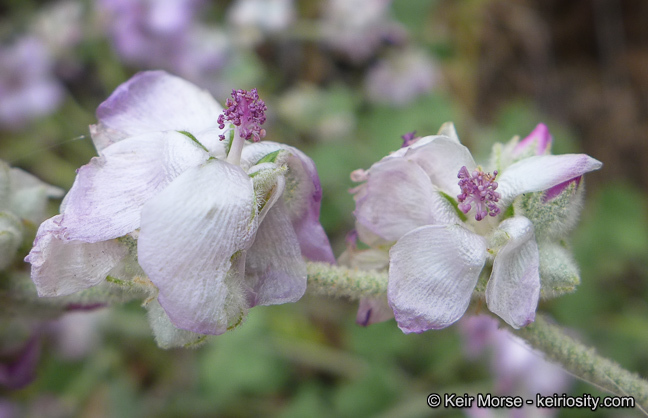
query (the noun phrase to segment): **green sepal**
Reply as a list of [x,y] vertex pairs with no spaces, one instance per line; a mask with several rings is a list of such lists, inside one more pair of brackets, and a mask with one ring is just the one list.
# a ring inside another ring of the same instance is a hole
[[578,267],[572,255],[565,242],[554,242],[544,241],[538,243],[540,262],[541,297],[547,299],[554,298],[565,294],[572,293],[580,283],[580,275]]
[[564,238],[571,232],[576,225],[581,208],[584,194],[582,180],[580,186],[573,182],[567,187],[557,196],[549,201],[545,202],[545,192],[539,192],[523,194],[514,201],[515,209],[515,213],[526,217],[533,223],[535,235],[538,241],[545,240],[555,240]]
[[279,165],[269,162],[264,163],[253,166],[254,171],[249,173],[250,178],[252,178],[257,210],[258,214],[262,211],[271,196],[275,191],[277,183],[277,178],[284,175],[287,171],[287,165]]
[[467,217],[458,207],[458,202],[453,198],[449,195],[443,192],[444,191],[439,191],[439,194],[447,200],[455,210],[456,213],[461,220],[462,222],[466,222],[468,218]]
[[234,125],[230,123],[229,128],[229,129],[226,134],[227,135],[225,141],[225,155],[229,155],[229,152],[231,148],[234,137]]
[[186,131],[177,131],[180,133],[188,137],[189,138],[205,151],[208,152],[210,151],[202,144],[202,143],[198,141],[196,137],[190,133]]
[[20,219],[10,212],[0,212],[0,271],[8,266],[9,266],[16,257],[18,250],[22,244],[24,229]]
[[277,158],[281,152],[286,150],[279,149],[266,155],[257,161],[255,165],[265,163],[267,162],[274,163],[276,162]]
[[155,298],[143,304],[147,310],[148,320],[158,347],[165,349],[184,347],[185,348],[195,348],[203,344],[207,339],[206,335],[195,333],[191,331],[180,329],[174,326],[156,298]]

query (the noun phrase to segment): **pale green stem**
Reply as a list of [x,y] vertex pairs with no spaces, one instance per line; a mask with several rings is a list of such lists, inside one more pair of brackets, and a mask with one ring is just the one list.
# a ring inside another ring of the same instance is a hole
[[234,129],[234,135],[231,144],[229,152],[226,159],[227,162],[234,165],[240,165],[240,161],[243,147],[246,139],[241,138],[238,133],[236,128],[232,128]]
[[587,382],[618,395],[625,396],[633,396],[637,404],[643,407],[644,411],[648,410],[648,381],[635,374],[623,369],[620,365],[597,354],[595,350],[584,345],[566,334],[559,326],[551,324],[542,316],[538,315],[534,323],[513,332],[535,348],[545,353],[548,359],[560,364],[565,370]]
[[308,281],[308,287],[307,291],[312,294],[339,297],[344,297],[355,300],[365,297],[373,297],[385,295],[387,291],[387,273],[381,272],[352,269],[340,266],[334,266],[326,263],[312,262],[307,263]]
[[[552,325],[539,314],[534,323],[514,332],[536,349],[545,353],[548,359],[559,364],[571,374],[612,393],[624,396],[633,396],[638,406],[648,411],[648,382],[637,375],[624,369],[614,362],[598,355],[593,348],[589,348],[566,334],[559,326]],[[307,267],[308,275],[308,292],[312,294],[348,298],[354,300],[358,300],[364,297],[376,297],[386,294],[388,274],[384,272],[366,271],[320,263],[310,262]]]

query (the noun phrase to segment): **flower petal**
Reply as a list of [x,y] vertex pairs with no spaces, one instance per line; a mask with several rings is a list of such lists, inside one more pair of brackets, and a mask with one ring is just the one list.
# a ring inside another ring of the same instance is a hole
[[405,159],[391,159],[374,164],[368,172],[368,179],[366,183],[355,189],[356,209],[354,213],[358,223],[387,241],[396,241],[405,234],[421,226],[437,224],[453,224],[460,221],[452,205],[436,190],[425,171],[417,163]]
[[486,259],[486,245],[483,238],[458,225],[426,226],[416,229],[402,237],[390,250],[391,261],[389,274],[388,299],[399,327],[406,333],[444,328],[461,318],[468,306],[479,276]]
[[138,73],[126,82],[120,85],[98,108],[96,113],[100,124],[91,127],[92,138],[100,155],[106,147],[127,137],[145,133],[170,130],[190,132],[195,135],[204,131],[218,129],[217,118],[223,109],[212,97],[209,93],[186,81],[162,71],[148,71]]
[[62,215],[57,215],[41,224],[37,233],[34,246],[25,261],[31,263],[31,277],[36,285],[39,296],[61,296],[71,294],[83,289],[94,286],[105,280],[108,273],[114,267],[128,254],[128,248],[116,240],[112,240],[90,243],[62,239],[62,229],[60,225]]
[[105,149],[102,157],[95,157],[86,165],[79,169],[74,185],[66,197],[62,209],[64,216],[61,224],[68,239],[89,242],[98,242],[122,236],[140,227],[141,209],[145,202],[165,188],[176,177],[188,168],[198,166],[210,156],[185,135],[172,131],[145,134],[122,141]]
[[546,153],[548,149],[550,149],[553,139],[546,125],[540,122],[531,133],[516,145],[512,152],[514,157],[520,156],[520,154],[541,155]]
[[602,167],[601,162],[584,154],[565,154],[563,155],[550,155],[534,156],[518,161],[507,168],[497,179],[499,186],[497,191],[501,194],[500,207],[507,207],[519,194],[542,191]]
[[[203,334],[217,334],[225,331],[229,321],[228,313],[230,308],[239,311],[246,307],[225,305],[238,303],[238,297],[226,281],[235,254],[246,251],[252,244],[257,225],[252,182],[241,168],[219,160],[211,160],[202,166],[191,168],[179,176],[165,189],[146,203],[143,208],[140,234],[138,242],[138,258],[140,264],[151,280],[160,290],[158,300],[176,327]],[[233,286],[238,285],[234,277]]]
[[[477,166],[469,150],[455,140],[444,136],[436,136],[434,140],[421,145],[415,144],[406,152],[405,157],[409,160],[413,161],[420,165],[430,178],[433,184],[444,192],[455,198],[460,193],[460,189],[457,176],[460,169],[465,165],[470,173]],[[425,140],[425,137],[418,142]]]
[[486,299],[489,309],[505,320],[508,324],[517,329],[533,322],[540,292],[539,259],[539,254],[532,223],[525,217],[515,217],[505,220],[500,224],[499,229],[507,233],[510,237],[508,241],[499,251],[495,258],[491,275],[486,291]]
[[258,229],[254,243],[247,253],[245,268],[245,278],[252,291],[252,299],[249,306],[278,304],[298,301],[306,291],[306,265],[302,258],[300,247],[283,201],[279,198],[268,212]]
[[278,150],[286,150],[285,161],[277,161],[277,163],[286,163],[289,171],[285,174],[286,182],[286,189],[283,196],[285,205],[301,247],[302,255],[313,261],[320,261],[335,264],[335,259],[328,238],[319,221],[322,193],[319,177],[313,160],[297,149],[293,147],[268,141],[264,141],[245,146],[242,153],[242,166],[251,166],[257,163],[262,157]]

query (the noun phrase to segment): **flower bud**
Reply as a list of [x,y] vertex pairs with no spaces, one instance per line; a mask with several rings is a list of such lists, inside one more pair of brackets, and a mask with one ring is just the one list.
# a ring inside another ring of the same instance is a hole
[[546,125],[539,123],[532,132],[515,146],[512,152],[515,159],[520,159],[536,155],[550,154],[552,141],[553,139]]
[[547,239],[555,240],[566,237],[576,225],[582,206],[584,194],[584,189],[581,176],[575,178],[557,185],[545,191],[526,194],[520,197],[515,203],[515,213],[525,216],[533,222],[538,240]]
[[580,284],[580,276],[578,267],[571,254],[570,250],[558,243],[544,241],[538,244],[540,259],[541,295],[544,299],[554,298],[560,295],[573,292],[578,284]]
[[21,222],[16,216],[9,212],[0,212],[0,270],[2,270],[8,266],[15,257],[19,247],[23,239],[23,228]]

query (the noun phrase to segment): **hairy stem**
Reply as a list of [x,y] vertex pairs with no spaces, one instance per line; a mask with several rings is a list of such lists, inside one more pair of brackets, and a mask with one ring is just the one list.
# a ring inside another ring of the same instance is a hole
[[[570,373],[596,386],[621,396],[633,396],[637,404],[644,412],[648,410],[648,382],[637,375],[624,369],[616,363],[597,354],[594,349],[586,346],[567,335],[559,326],[551,324],[542,315],[537,315],[535,322],[514,332],[536,349],[545,353],[548,359],[557,363]],[[312,294],[347,298],[357,300],[366,297],[374,297],[386,294],[388,276],[386,272],[366,271],[320,263],[310,262],[307,267],[308,277],[308,292]]]
[[387,290],[387,281],[388,277],[386,272],[367,271],[354,269],[317,262],[310,262],[307,264],[308,280],[308,292],[312,294],[339,297],[344,297],[355,300],[365,297],[373,297],[386,294]]
[[648,381],[624,369],[616,363],[597,354],[594,349],[586,346],[567,335],[559,326],[551,324],[543,316],[537,315],[535,322],[521,329],[513,331],[519,336],[525,340],[535,348],[545,353],[548,359],[556,362],[569,372],[585,381],[618,395],[625,396],[633,396],[637,404],[641,406],[644,411],[648,410]]

